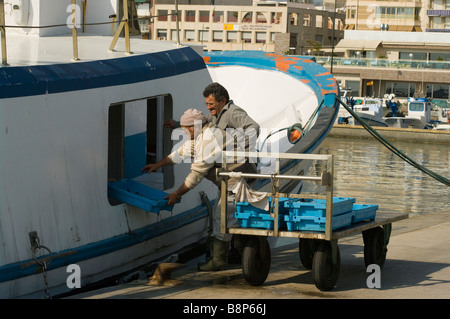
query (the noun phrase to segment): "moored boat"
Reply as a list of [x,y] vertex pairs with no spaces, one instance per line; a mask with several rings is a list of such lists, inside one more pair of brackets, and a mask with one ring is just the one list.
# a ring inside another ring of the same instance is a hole
[[428,98],[424,98],[408,98],[408,111],[407,116],[399,117],[400,116],[383,117],[389,127],[402,128],[427,129],[433,129],[433,124],[431,121],[431,104]]
[[[5,7],[8,52],[3,51],[4,64],[0,69],[0,144],[2,148],[0,163],[0,238],[2,250],[0,256],[0,298],[42,297],[46,289],[53,297],[76,288],[68,283],[70,275],[79,275],[81,287],[131,271],[149,263],[166,259],[204,240],[207,235],[208,205],[215,197],[216,190],[209,181],[203,181],[178,204],[167,208],[160,195],[173,191],[184,179],[189,171],[189,165],[177,165],[152,174],[142,174],[141,169],[146,163],[160,159],[169,153],[179,140],[172,139],[171,132],[163,127],[163,121],[172,118],[179,119],[186,109],[203,105],[204,99],[201,93],[207,84],[217,81],[226,87],[235,103],[244,108],[261,125],[260,144],[273,151],[314,153],[335,122],[338,106],[334,99],[338,92],[335,80],[327,70],[307,57],[290,57],[261,52],[236,52],[212,53],[202,57],[200,49],[169,42],[127,38],[127,34],[116,43],[108,25],[93,25],[126,10],[118,0],[101,0],[86,3],[86,34],[74,36],[74,30],[64,27],[42,28],[50,24],[66,25],[72,16],[68,6],[72,1],[27,1],[27,21],[14,19],[19,8]],[[114,190],[124,191],[126,197],[132,197],[131,184],[144,188],[144,198],[133,205],[111,195]],[[283,170],[302,175],[309,163],[285,162]],[[301,125],[302,137],[294,143],[289,142],[286,130]],[[299,188],[299,184],[284,184],[284,192]],[[79,273],[71,272],[68,265],[78,265]],[[114,187],[110,180],[120,181],[124,186]],[[258,188],[263,189],[268,183],[261,183]],[[269,169],[267,165],[261,165],[260,169]]]

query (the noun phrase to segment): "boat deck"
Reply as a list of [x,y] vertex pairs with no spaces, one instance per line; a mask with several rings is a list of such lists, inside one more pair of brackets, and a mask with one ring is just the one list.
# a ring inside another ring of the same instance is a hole
[[[7,49],[8,63],[10,67],[19,66],[56,64],[73,62],[73,41],[72,36],[43,37],[14,34],[7,36]],[[79,62],[95,61],[107,59],[126,57],[125,42],[123,38],[119,38],[113,51],[109,51],[113,36],[83,35],[78,37],[78,54]],[[163,41],[144,40],[137,38],[130,38],[130,45],[131,53],[135,55],[147,53],[152,53],[175,49],[179,47],[175,42]],[[8,45],[8,43],[14,43],[14,45]]]

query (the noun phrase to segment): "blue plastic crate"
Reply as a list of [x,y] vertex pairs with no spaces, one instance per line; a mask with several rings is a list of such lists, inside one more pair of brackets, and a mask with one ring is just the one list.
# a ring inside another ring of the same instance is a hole
[[132,180],[126,179],[115,182],[108,182],[108,197],[110,197],[125,203],[141,208],[146,211],[155,213],[159,213],[160,210],[172,211],[173,205],[167,206],[168,200],[163,198],[169,194]]
[[[236,212],[234,215],[237,220],[240,227],[247,228],[260,228],[274,230],[274,218],[270,217],[270,212],[253,206],[247,202],[238,202],[236,205]],[[288,213],[288,209],[284,207],[283,202],[290,200],[289,198],[279,198],[279,229],[287,227],[283,217],[283,216]],[[269,205],[271,202],[271,198],[269,198]]]
[[[274,228],[274,218],[272,218],[268,212],[264,213],[250,212],[239,213],[235,212],[235,217],[237,220],[240,227],[247,228],[260,228],[264,229],[273,230]],[[279,222],[278,229],[286,229],[286,223],[283,217],[286,215],[279,214],[278,218]]]
[[[236,209],[238,213],[242,213],[244,212],[249,213],[253,212],[260,213],[267,213],[269,212],[251,205],[249,202],[237,202],[236,205]],[[284,203],[293,199],[281,197],[279,199],[279,214],[285,214],[289,211],[287,207],[285,207]],[[269,205],[271,205],[272,199],[273,198],[269,197]]]
[[[286,215],[284,216],[286,223],[288,231],[312,231],[325,232],[326,217],[314,216],[298,216]],[[351,211],[344,214],[336,215],[332,217],[332,230],[334,230],[349,226],[351,225],[354,213],[355,212]]]
[[352,223],[356,223],[367,220],[374,220],[376,216],[376,212],[378,208],[378,205],[368,205],[354,204],[353,206],[353,210],[354,214],[352,219]]
[[[326,217],[326,200],[320,199],[310,199],[306,201],[288,201],[284,203],[284,206],[289,209],[289,215],[294,216],[305,216]],[[355,198],[333,197],[333,215],[338,215],[346,213],[351,212],[353,208],[353,204],[355,203]]]

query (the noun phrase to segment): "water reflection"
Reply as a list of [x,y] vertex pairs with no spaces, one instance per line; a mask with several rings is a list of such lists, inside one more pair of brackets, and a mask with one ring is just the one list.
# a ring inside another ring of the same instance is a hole
[[[412,216],[450,209],[450,187],[439,182],[405,162],[377,141],[373,140],[367,140],[327,137],[321,147],[320,154],[334,154],[334,196],[349,197],[356,197],[356,203],[365,204],[379,204],[379,212],[388,212],[408,213]],[[450,145],[424,144],[400,142],[392,142],[396,147],[419,164],[444,177],[450,178]],[[311,166],[310,174],[320,175],[322,168],[320,163],[316,163]],[[313,183],[305,183],[305,191],[321,191],[321,187]]]

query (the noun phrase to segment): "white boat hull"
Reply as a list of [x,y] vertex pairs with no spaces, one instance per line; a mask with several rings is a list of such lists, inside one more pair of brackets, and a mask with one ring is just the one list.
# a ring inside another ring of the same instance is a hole
[[432,129],[433,127],[431,124],[417,118],[399,117],[385,117],[384,119],[386,123],[387,123],[389,127],[400,128],[405,128],[424,129]]
[[[166,258],[205,238],[208,212],[199,195],[199,191],[204,191],[210,200],[214,200],[218,190],[208,181],[204,181],[194,190],[185,195],[181,203],[174,206],[173,211],[162,211],[156,214],[128,204],[113,204],[108,198],[108,167],[111,163],[109,124],[112,118],[111,107],[118,104],[124,105],[124,145],[128,148],[127,137],[135,141],[147,128],[141,121],[145,116],[148,101],[165,95],[170,100],[174,118],[179,118],[186,108],[203,105],[202,89],[208,84],[217,79],[228,85],[230,94],[266,129],[275,129],[307,119],[327,92],[316,83],[312,90],[297,78],[286,78],[286,83],[299,89],[291,98],[281,107],[266,107],[264,101],[270,99],[279,100],[280,94],[277,90],[267,90],[254,106],[249,102],[260,93],[257,80],[246,92],[250,100],[240,100],[239,90],[219,75],[220,71],[209,72],[202,60],[191,48],[180,48],[159,53],[133,56],[121,59],[26,67],[18,70],[24,73],[15,80],[12,74],[2,85],[9,88],[0,98],[0,140],[2,147],[0,174],[0,222],[1,244],[4,249],[0,257],[0,298],[43,298],[45,285],[42,269],[34,261],[30,249],[30,232],[36,232],[41,244],[49,248],[53,255],[47,271],[48,290],[52,296],[73,291],[66,282],[70,274],[67,270],[67,265],[76,264],[81,268],[81,287],[130,271],[146,264]],[[326,106],[315,120],[307,134],[295,146],[286,142],[286,133],[275,135],[268,145],[282,152],[314,153],[331,128],[337,113],[336,102]],[[188,163],[174,166],[173,183],[165,192],[174,191],[183,181],[189,170]],[[288,163],[284,170],[292,174],[307,172],[310,162]],[[284,185],[284,191],[298,190],[298,183]],[[336,82],[331,81],[330,94],[337,94]],[[328,79],[332,78],[322,66],[316,66]],[[304,73],[314,82],[316,74]],[[257,186],[263,189],[268,187],[267,181]],[[135,171],[129,177],[140,178]],[[46,251],[37,251],[47,259]],[[129,156],[129,161],[133,162],[136,158]],[[281,76],[286,77],[286,70]]]

